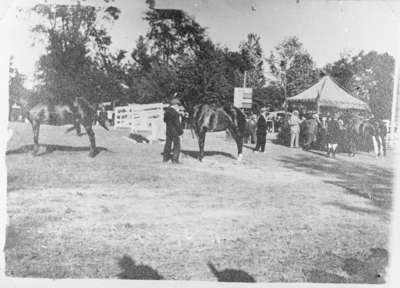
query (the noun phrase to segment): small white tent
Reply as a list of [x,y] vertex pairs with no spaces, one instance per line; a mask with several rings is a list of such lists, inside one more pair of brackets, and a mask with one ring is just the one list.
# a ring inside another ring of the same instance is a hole
[[370,111],[369,106],[364,102],[352,96],[337,84],[328,76],[324,76],[319,82],[297,95],[292,97],[288,98],[288,103],[299,103],[297,104],[315,103],[318,112],[321,107],[329,109],[329,108],[344,109],[359,110],[363,110]]

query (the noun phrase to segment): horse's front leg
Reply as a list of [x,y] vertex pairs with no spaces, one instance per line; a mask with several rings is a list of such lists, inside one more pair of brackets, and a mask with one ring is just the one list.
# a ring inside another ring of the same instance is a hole
[[242,160],[243,156],[243,137],[238,135],[236,138],[236,142],[238,151],[238,155],[237,160],[240,162]]
[[385,152],[386,148],[385,150],[384,144],[385,146],[383,138],[379,135],[378,137],[377,135],[377,140],[379,148],[379,156],[385,156],[386,153]]
[[242,160],[243,156],[243,138],[245,138],[241,134],[237,132],[232,129],[230,131],[233,137],[234,138],[237,145],[238,154],[237,159],[240,162]]
[[39,145],[38,141],[39,137],[40,124],[39,121],[35,120],[32,122],[33,134],[33,140],[34,144],[32,154],[36,156],[39,150]]
[[373,146],[375,155],[378,159],[379,155],[379,148],[376,137],[375,136],[371,136],[372,138]]
[[86,125],[85,128],[87,134],[90,142],[90,146],[89,157],[94,157],[96,154],[96,147],[95,134],[91,126],[90,125]]
[[206,132],[205,130],[201,130],[198,135],[199,151],[199,159],[201,162],[204,157],[204,148]]

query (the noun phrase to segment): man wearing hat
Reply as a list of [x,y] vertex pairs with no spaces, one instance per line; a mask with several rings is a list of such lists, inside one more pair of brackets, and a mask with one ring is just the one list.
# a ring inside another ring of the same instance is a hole
[[257,122],[257,133],[256,131],[257,137],[257,141],[256,146],[254,150],[254,152],[258,152],[261,148],[261,152],[265,153],[265,149],[267,130],[267,126],[266,115],[268,110],[266,107],[262,107],[261,110],[261,114]]
[[[164,116],[164,121],[166,124],[166,139],[163,156],[163,161],[166,162],[172,158],[172,163],[179,163],[180,145],[180,137],[183,133],[181,125],[179,110],[180,105],[180,101],[176,98],[175,98],[170,101],[170,106],[165,109]],[[173,143],[173,154],[171,158],[171,147]]]

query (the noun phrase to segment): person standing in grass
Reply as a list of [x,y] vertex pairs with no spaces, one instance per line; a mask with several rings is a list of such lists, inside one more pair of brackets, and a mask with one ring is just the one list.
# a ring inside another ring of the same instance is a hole
[[266,138],[267,132],[267,126],[266,115],[268,110],[266,107],[262,107],[261,110],[261,114],[258,119],[257,124],[257,128],[256,132],[257,136],[257,141],[256,146],[254,150],[254,152],[258,152],[259,150],[264,153],[265,153]]
[[[179,111],[180,105],[180,101],[175,98],[170,101],[170,106],[165,109],[164,116],[164,121],[166,124],[166,140],[164,148],[163,159],[164,162],[168,162],[171,159],[173,163],[179,163],[180,146],[180,137],[183,133],[183,128],[182,130]],[[171,147],[173,143],[173,153],[171,158]]]
[[296,110],[294,110],[288,121],[289,126],[290,130],[290,148],[299,148],[299,143],[300,125],[301,121],[299,118],[299,112]]
[[337,114],[334,114],[334,116],[328,120],[327,125],[327,141],[328,145],[327,150],[328,148],[327,154],[330,159],[332,157],[335,158],[336,150],[339,142],[340,134],[341,136],[340,123],[339,125]]

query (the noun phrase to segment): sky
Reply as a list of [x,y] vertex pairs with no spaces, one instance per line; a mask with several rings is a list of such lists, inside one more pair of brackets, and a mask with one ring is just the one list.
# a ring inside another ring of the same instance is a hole
[[[297,36],[314,59],[318,67],[337,60],[344,51],[354,54],[362,50],[367,51],[374,50],[380,53],[387,52],[393,56],[400,47],[399,43],[400,29],[400,1],[365,1],[305,0],[271,0],[156,0],[156,8],[170,8],[181,9],[193,16],[200,25],[207,27],[207,33],[212,40],[228,47],[233,50],[237,50],[240,42],[245,40],[248,33],[253,32],[260,36],[265,58],[269,56],[271,50],[283,40],[291,36]],[[40,20],[34,14],[25,12],[35,3],[45,1],[27,0],[16,0],[12,3],[16,10],[9,9],[8,18],[15,32],[10,34],[11,52],[14,57],[14,63],[21,73],[28,75],[28,82],[32,81],[35,67],[35,63],[44,51],[44,45],[36,40],[29,29]],[[115,0],[106,5],[114,5],[121,9],[121,14],[119,19],[111,25],[107,26],[113,42],[112,46],[113,50],[121,49],[132,51],[139,35],[145,35],[149,28],[147,24],[142,18],[148,7],[144,0]],[[105,1],[95,0],[87,0],[82,2],[91,5],[104,5]],[[54,1],[48,0],[47,3],[74,3],[74,1]],[[18,7],[24,8],[20,13]]]

